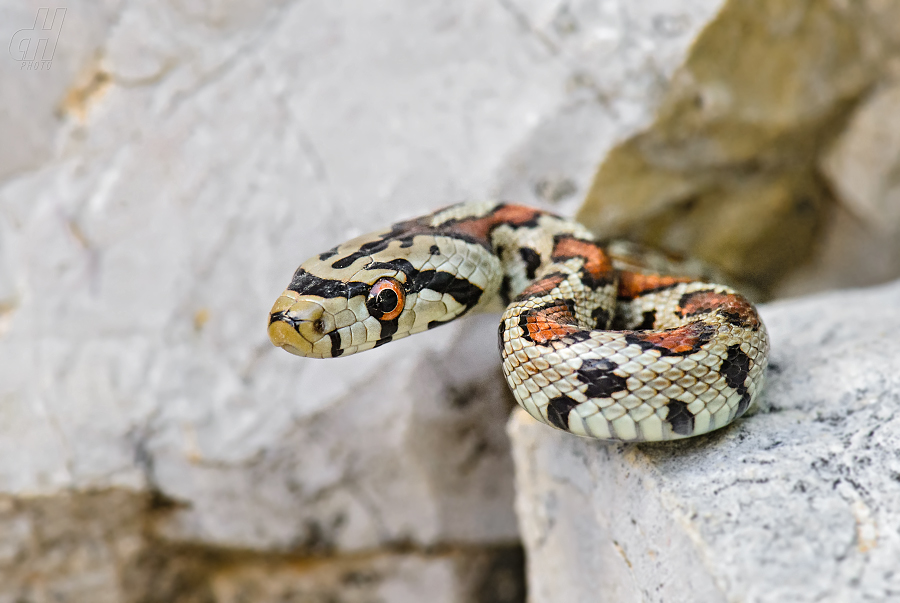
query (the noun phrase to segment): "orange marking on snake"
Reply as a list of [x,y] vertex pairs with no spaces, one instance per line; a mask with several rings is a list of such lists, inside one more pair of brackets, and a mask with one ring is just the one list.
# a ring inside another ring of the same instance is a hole
[[709,326],[702,323],[696,322],[677,328],[655,333],[650,333],[637,331],[630,334],[633,338],[648,342],[657,347],[664,348],[675,354],[683,354],[695,351],[708,342],[711,336]]
[[713,291],[701,291],[686,295],[686,299],[679,313],[684,317],[718,310],[727,313],[733,314],[740,318],[747,326],[754,327],[759,326],[759,318],[752,304],[740,295],[729,293],[721,293]]
[[581,240],[571,237],[561,237],[557,239],[552,254],[552,259],[556,261],[579,257],[585,260],[584,269],[586,273],[595,279],[600,279],[611,276],[613,269],[609,258],[599,246],[591,242]]
[[532,221],[544,213],[542,211],[522,206],[512,205],[504,205],[487,215],[479,218],[465,219],[446,227],[448,231],[466,234],[487,243],[491,230],[501,224],[509,224],[513,226],[520,226]]
[[620,278],[617,296],[621,299],[633,299],[648,291],[674,285],[680,283],[687,283],[695,280],[687,277],[667,276],[652,274],[644,274],[627,271],[620,272]]
[[541,309],[529,314],[526,319],[526,325],[530,339],[539,344],[571,334],[580,330],[577,326],[574,326],[575,320],[567,306],[559,305]]

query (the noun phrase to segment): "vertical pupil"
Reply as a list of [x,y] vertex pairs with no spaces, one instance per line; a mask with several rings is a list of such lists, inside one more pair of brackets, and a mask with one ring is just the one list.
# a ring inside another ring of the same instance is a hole
[[396,292],[390,289],[384,289],[378,293],[376,301],[377,307],[381,312],[388,313],[394,310],[396,307],[398,300]]

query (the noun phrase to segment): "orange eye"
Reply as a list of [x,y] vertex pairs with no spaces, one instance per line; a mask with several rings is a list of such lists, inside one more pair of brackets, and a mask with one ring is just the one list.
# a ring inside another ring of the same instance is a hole
[[366,305],[370,315],[379,320],[391,320],[399,316],[404,307],[405,301],[405,292],[401,284],[393,278],[387,277],[378,280],[372,287],[367,298]]

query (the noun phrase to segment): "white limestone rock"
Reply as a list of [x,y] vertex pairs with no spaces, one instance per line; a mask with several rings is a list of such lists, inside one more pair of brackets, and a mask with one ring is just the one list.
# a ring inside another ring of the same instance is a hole
[[672,444],[624,446],[584,440],[545,427],[519,411],[509,426],[516,461],[517,507],[528,559],[529,592],[532,601],[644,601],[675,602],[888,601],[900,594],[900,458],[900,315],[900,282],[878,288],[846,291],[766,305],[759,309],[771,333],[772,353],[767,386],[759,412],[715,433]]
[[[297,576],[296,581],[328,594],[329,561],[360,554],[388,577],[387,600],[423,600],[424,581],[409,574],[439,575],[443,600],[470,600],[464,578],[446,558],[418,555],[451,544],[471,553],[477,571],[492,570],[492,551],[516,543],[511,459],[503,426],[509,402],[495,350],[496,317],[471,320],[338,362],[299,360],[271,346],[265,334],[266,313],[300,261],[358,233],[462,199],[505,197],[571,212],[604,151],[649,121],[668,79],[722,0],[654,3],[417,2],[92,3],[60,0],[68,10],[51,69],[34,73],[2,60],[0,139],[17,142],[0,149],[0,491],[13,510],[1,526],[12,535],[0,564],[0,600],[126,601],[163,580],[157,561],[183,555],[187,566],[209,558],[250,573],[271,554],[289,565],[309,554],[321,555],[324,578]],[[206,583],[223,602],[240,590],[214,567],[187,578],[174,566],[171,585]],[[34,15],[13,0],[0,0],[0,40],[34,24]],[[61,537],[45,541],[30,512],[51,508]],[[86,510],[69,499],[99,491]],[[127,508],[128,530],[115,528],[119,507]],[[288,591],[294,575],[285,569],[278,582]],[[378,551],[397,546],[412,553],[382,556]],[[70,550],[74,562],[56,563]]]
[[[368,550],[399,542],[429,547],[443,542],[506,543],[518,537],[512,506],[512,468],[502,424],[507,402],[494,348],[495,318],[455,325],[357,357],[336,361],[300,360],[270,346],[265,333],[266,313],[299,262],[349,236],[462,199],[515,195],[516,201],[577,200],[603,151],[648,121],[666,81],[720,0],[633,5],[629,2],[402,4],[358,0],[347,3],[94,4],[71,2],[51,70],[31,73],[5,62],[0,138],[21,139],[24,152],[0,176],[0,348],[0,492],[14,497],[100,489],[156,492],[175,506],[153,522],[156,535],[168,541],[266,551],[333,552]],[[11,1],[1,3],[4,40],[33,23],[32,15]]]

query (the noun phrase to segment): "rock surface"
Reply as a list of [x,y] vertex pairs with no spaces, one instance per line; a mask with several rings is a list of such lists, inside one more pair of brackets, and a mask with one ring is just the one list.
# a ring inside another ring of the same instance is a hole
[[[68,8],[50,70],[30,71],[4,56],[0,139],[17,143],[0,147],[0,489],[11,502],[9,554],[0,559],[0,601],[115,601],[154,593],[153,583],[189,584],[158,599],[238,600],[229,574],[214,563],[246,568],[245,578],[277,557],[279,584],[314,584],[316,593],[341,590],[324,561],[321,580],[288,567],[312,555],[342,564],[348,555],[398,583],[436,571],[450,600],[467,600],[466,576],[489,572],[517,546],[511,459],[503,425],[508,402],[495,351],[496,317],[455,325],[363,355],[332,362],[301,361],[269,345],[264,329],[267,312],[301,260],[355,234],[459,200],[502,196],[573,212],[605,150],[649,122],[670,76],[722,1],[563,3],[501,1],[437,4],[354,1],[343,2],[57,3]],[[0,40],[34,24],[35,7],[10,0],[0,2]],[[382,599],[424,601],[437,586],[414,580]],[[44,539],[36,513],[58,517],[57,536]],[[463,556],[472,559],[466,571],[452,569]],[[199,559],[211,559],[214,567],[193,571]]]
[[855,111],[845,132],[836,142],[822,161],[824,171],[830,178],[847,206],[872,229],[883,230],[893,234],[900,229],[900,119],[895,108],[900,105],[900,84],[892,83],[873,93]]
[[860,286],[880,281],[888,281],[900,274],[900,144],[900,122],[896,109],[900,100],[900,86],[897,75],[893,75],[875,87],[856,107],[842,131],[820,157],[819,168],[840,202],[822,235],[816,259],[780,289],[780,295],[794,295],[811,290],[848,286]]
[[517,505],[528,558],[529,594],[533,602],[606,600],[675,602],[888,601],[900,597],[900,530],[900,345],[900,282],[878,288],[845,291],[760,307],[771,335],[772,353],[767,385],[759,412],[717,432],[670,445],[608,445],[550,430],[518,411],[509,425],[516,463]]
[[[763,237],[795,262],[822,216],[802,212],[837,190],[838,219],[828,223],[817,268],[781,290],[794,294],[831,285],[895,275],[896,247],[870,244],[871,208],[892,212],[894,165],[888,160],[867,164],[858,149],[877,148],[882,133],[893,146],[892,84],[882,82],[898,42],[896,2],[814,2],[796,5],[730,0],[540,2],[533,0],[428,4],[415,1],[138,3],[59,1],[67,10],[50,69],[35,71],[3,56],[0,168],[0,603],[16,601],[279,601],[294,597],[371,596],[381,600],[521,601],[521,560],[513,502],[513,464],[503,423],[509,404],[495,352],[496,317],[475,318],[356,357],[330,362],[300,361],[270,346],[265,334],[265,315],[300,260],[361,232],[462,199],[502,197],[574,214],[602,157],[616,148],[594,183],[614,197],[634,185],[670,217],[705,208],[711,217],[669,231],[667,242],[736,227],[743,236],[725,257],[727,266],[781,266],[778,260],[755,261],[755,237]],[[851,510],[863,542],[877,541],[862,562],[849,553],[833,563],[837,582],[855,562],[876,594],[894,585],[879,573],[890,520],[876,498],[862,496]],[[35,5],[0,0],[0,41],[35,24]],[[621,588],[619,560],[633,540],[621,539],[595,559],[614,559],[600,585]],[[624,193],[635,215],[604,208],[609,224],[657,223]],[[746,584],[728,572],[725,578],[697,578],[692,592],[722,592],[720,582]],[[743,19],[749,23],[732,63],[718,61]],[[697,555],[674,560],[651,575],[684,567],[678,580],[687,580]],[[689,185],[644,173],[645,164],[688,177]],[[568,557],[543,558],[561,579],[575,564]],[[844,507],[819,485],[840,530]],[[723,173],[738,205],[717,204]],[[624,454],[650,467],[651,446]],[[546,569],[537,568],[532,584],[539,598]],[[521,498],[520,511],[528,531],[533,510]],[[516,422],[520,458],[528,428]],[[785,239],[785,215],[800,216]],[[525,458],[518,477],[538,464]],[[746,215],[765,216],[748,230]]]
[[[900,1],[835,2],[831,1],[730,0],[697,39],[683,66],[679,69],[654,120],[645,130],[617,146],[603,159],[578,218],[602,236],[626,237],[706,260],[769,295],[794,295],[842,286],[872,284],[900,277],[900,261],[894,244],[870,245],[873,236],[888,243],[884,226],[857,226],[845,219],[846,207],[868,210],[881,203],[873,218],[898,227],[900,216],[888,208],[898,126],[890,111],[889,91],[879,91],[895,82],[900,54]],[[830,151],[833,141],[843,138],[835,152]],[[866,155],[875,152],[878,160],[867,162]],[[877,124],[880,134],[866,124]]]

